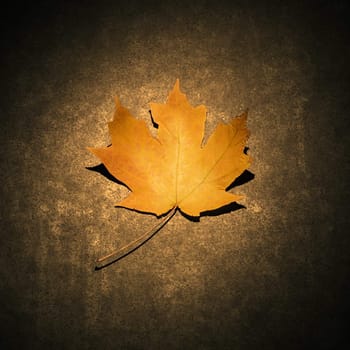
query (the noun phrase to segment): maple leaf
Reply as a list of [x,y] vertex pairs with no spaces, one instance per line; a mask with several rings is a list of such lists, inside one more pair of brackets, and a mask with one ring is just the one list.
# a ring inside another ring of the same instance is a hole
[[156,137],[152,136],[145,122],[134,118],[126,108],[122,106],[117,98],[114,119],[108,125],[112,143],[110,147],[102,148],[89,148],[89,150],[99,158],[111,174],[127,186],[131,191],[128,197],[116,204],[122,207],[155,214],[159,216],[177,208],[187,215],[198,217],[202,212],[216,209],[239,200],[243,197],[225,190],[251,163],[251,157],[243,152],[249,135],[246,125],[247,112],[231,119],[228,124],[220,122],[204,146],[202,146],[206,116],[206,107],[202,105],[192,108],[184,94],[180,90],[178,79],[165,104],[151,103],[151,115],[158,129]]
[[202,105],[193,108],[179,87],[178,79],[165,104],[151,103],[151,116],[157,131],[156,137],[152,136],[145,122],[134,118],[126,108],[122,106],[117,98],[114,119],[108,125],[112,143],[108,148],[87,148],[100,159],[112,176],[126,185],[131,191],[128,197],[116,204],[118,206],[159,215],[168,214],[152,228],[141,236],[123,247],[97,260],[96,269],[103,268],[124,257],[141,246],[165,225],[175,213],[177,209],[190,216],[199,217],[201,212],[217,209],[240,199],[243,197],[226,191],[229,186],[251,163],[251,159],[244,151],[249,132],[246,126],[247,112],[231,119],[229,123],[219,123],[207,142],[202,146],[206,116],[206,107]]

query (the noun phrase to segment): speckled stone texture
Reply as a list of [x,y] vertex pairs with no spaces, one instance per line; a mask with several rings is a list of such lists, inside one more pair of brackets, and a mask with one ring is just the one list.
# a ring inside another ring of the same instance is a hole
[[[345,1],[265,2],[169,1],[140,3],[131,1],[87,2],[81,5],[39,2],[35,6],[12,2],[11,8],[3,7],[1,30],[1,134],[0,349],[307,349],[314,345],[319,349],[339,349],[341,341],[349,342],[345,327],[349,311],[349,236],[348,176],[349,170],[349,51],[348,28],[349,9]],[[164,102],[177,77],[192,105],[205,104],[208,109],[206,135],[210,134],[216,124],[249,108],[249,152],[255,160],[250,169],[255,177],[230,191],[246,195],[243,209],[202,217],[199,222],[190,221],[179,213],[146,245],[117,263],[99,271],[94,270],[95,259],[131,241],[158,221],[153,217],[113,206],[129,192],[126,188],[87,168],[100,164],[85,148],[104,146],[110,142],[106,124],[113,116],[115,94],[139,118],[144,119],[151,129],[149,102]]]

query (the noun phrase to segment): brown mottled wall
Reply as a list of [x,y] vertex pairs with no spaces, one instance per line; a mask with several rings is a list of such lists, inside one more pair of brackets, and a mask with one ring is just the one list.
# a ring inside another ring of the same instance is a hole
[[[319,349],[338,349],[342,341],[347,340],[349,249],[348,227],[349,117],[349,72],[348,7],[345,1],[273,2],[264,3],[205,1],[178,2],[168,1],[139,3],[131,1],[87,2],[83,5],[39,2],[35,6],[15,1],[4,7],[1,24],[1,134],[0,341],[0,349],[306,349],[314,345]],[[136,115],[150,125],[148,102],[164,102],[177,77],[192,105],[204,104],[208,107],[207,136],[218,123],[249,108],[249,152],[255,160],[250,169],[256,178],[230,190],[247,196],[242,203],[246,208],[214,216],[203,216],[199,222],[190,221],[179,213],[149,242],[136,252],[106,269],[94,271],[94,259],[134,239],[157,221],[155,217],[113,207],[127,193],[127,189],[86,168],[100,163],[85,148],[108,145],[109,140],[106,123],[112,118],[115,94]]]

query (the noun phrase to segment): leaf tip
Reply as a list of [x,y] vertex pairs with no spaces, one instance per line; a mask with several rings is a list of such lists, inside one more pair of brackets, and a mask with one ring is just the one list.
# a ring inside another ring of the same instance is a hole
[[246,120],[248,116],[249,109],[247,107],[238,117],[244,120]]
[[117,109],[121,107],[121,105],[120,100],[118,96],[115,96],[115,104]]
[[180,90],[180,85],[179,78],[177,78],[175,84],[173,88],[170,92],[167,99],[167,103],[173,104],[186,103],[187,101],[186,95]]

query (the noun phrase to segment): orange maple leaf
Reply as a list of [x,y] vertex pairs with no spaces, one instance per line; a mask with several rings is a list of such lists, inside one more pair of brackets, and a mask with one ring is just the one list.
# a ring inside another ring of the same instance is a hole
[[107,266],[111,263],[100,265],[107,260],[116,261],[138,248],[157,232],[175,213],[177,209],[190,216],[199,217],[201,212],[217,209],[240,199],[243,197],[226,191],[229,186],[251,163],[251,157],[243,152],[249,135],[246,125],[247,111],[227,123],[219,123],[205,145],[202,146],[206,116],[206,107],[202,105],[193,108],[179,87],[178,79],[165,104],[151,103],[152,118],[158,130],[156,137],[152,136],[144,121],[135,119],[125,107],[116,98],[116,110],[113,121],[108,124],[112,142],[111,147],[101,148],[87,148],[100,159],[110,173],[132,191],[129,196],[117,204],[118,206],[155,214],[159,216],[168,213],[155,227],[124,247],[97,260],[97,269]]
[[174,208],[179,208],[182,212],[192,216],[199,216],[201,212],[216,209],[241,199],[241,196],[227,192],[226,188],[251,164],[251,157],[243,152],[249,133],[246,124],[247,112],[231,120],[228,124],[220,123],[202,148],[206,115],[206,107],[202,105],[192,108],[184,94],[180,91],[178,79],[165,104],[150,103],[152,117],[158,128],[157,136],[153,137],[144,121],[135,119],[125,107],[116,98],[116,110],[113,121],[108,124],[113,145],[105,148],[89,148],[89,150],[99,158],[113,176],[125,184],[132,191],[127,198],[116,204],[119,206],[145,212],[153,213],[159,216]]

